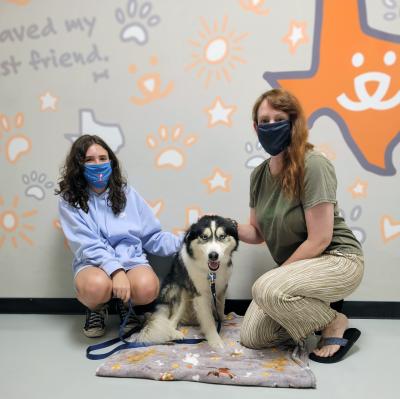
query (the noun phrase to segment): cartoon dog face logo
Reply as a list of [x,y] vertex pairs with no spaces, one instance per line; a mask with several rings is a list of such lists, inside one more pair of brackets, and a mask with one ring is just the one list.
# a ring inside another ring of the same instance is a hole
[[[399,66],[400,48],[400,35],[389,34],[372,28],[368,25],[365,0],[352,1],[340,0],[329,2],[317,0],[315,16],[312,65],[309,71],[264,72],[264,77],[272,87],[283,87],[297,96],[302,103],[310,127],[321,115],[326,115],[335,120],[347,144],[360,163],[366,170],[382,175],[392,175],[396,173],[392,158],[393,150],[400,140],[399,121],[400,89],[400,70]],[[339,28],[337,15],[341,15]]]

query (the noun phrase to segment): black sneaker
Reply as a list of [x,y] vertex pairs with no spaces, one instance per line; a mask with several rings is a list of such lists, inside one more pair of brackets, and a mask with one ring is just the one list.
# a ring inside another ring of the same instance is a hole
[[[141,327],[143,323],[142,318],[136,315],[132,314],[130,314],[126,324],[123,329],[124,333],[125,333],[133,329],[133,328],[137,328]],[[116,309],[118,316],[119,314],[120,322],[120,326],[122,325],[125,319],[128,314],[128,309],[125,305],[121,299],[117,299],[116,302]]]
[[87,308],[86,313],[86,318],[85,325],[83,329],[83,333],[88,337],[93,338],[103,336],[105,332],[105,319],[108,314],[108,309],[107,305],[103,305],[98,311],[94,311]]

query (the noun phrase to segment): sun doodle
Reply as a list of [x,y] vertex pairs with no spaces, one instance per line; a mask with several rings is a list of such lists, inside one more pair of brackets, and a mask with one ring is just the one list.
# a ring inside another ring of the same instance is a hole
[[205,88],[209,86],[212,80],[220,80],[223,78],[230,83],[231,79],[231,70],[235,69],[237,63],[243,64],[246,62],[240,55],[243,49],[240,45],[241,41],[248,36],[248,33],[237,34],[234,30],[228,30],[228,17],[224,15],[220,27],[216,19],[211,27],[204,18],[201,18],[201,29],[198,34],[199,38],[190,40],[189,43],[196,49],[192,56],[192,63],[186,67],[187,70],[196,69],[196,78],[204,79]]
[[18,238],[20,238],[30,245],[33,245],[33,241],[25,234],[25,231],[32,231],[36,228],[32,224],[26,223],[25,219],[32,217],[37,213],[37,210],[33,210],[21,212],[17,211],[19,203],[19,197],[15,195],[11,207],[3,211],[1,208],[3,207],[4,203],[3,197],[0,197],[0,248],[2,247],[7,238],[10,238],[14,248],[18,248]]

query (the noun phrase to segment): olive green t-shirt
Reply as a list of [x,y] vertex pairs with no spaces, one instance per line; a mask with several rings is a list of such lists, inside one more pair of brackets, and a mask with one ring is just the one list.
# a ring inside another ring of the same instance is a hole
[[304,188],[301,200],[297,199],[288,199],[283,192],[278,178],[271,175],[269,167],[270,158],[255,168],[251,175],[250,186],[250,207],[255,209],[256,218],[264,238],[274,260],[279,264],[284,263],[292,254],[307,238],[307,229],[304,211],[318,204],[326,202],[334,204],[334,221],[332,241],[324,251],[337,250],[362,255],[362,250],[360,244],[339,213],[336,197],[337,182],[334,168],[331,162],[319,152],[313,150],[307,152],[305,156],[305,165]]

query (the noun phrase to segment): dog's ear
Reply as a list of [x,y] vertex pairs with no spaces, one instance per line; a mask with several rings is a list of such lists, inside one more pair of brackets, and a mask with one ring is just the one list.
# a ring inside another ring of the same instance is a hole
[[238,246],[239,241],[238,226],[238,222],[235,220],[230,218],[226,218],[227,222],[228,221],[230,225],[229,231],[231,229],[230,234],[236,241],[236,245],[234,250],[236,250]]
[[186,248],[187,254],[188,252],[189,257],[193,258],[193,251],[190,245],[191,242],[195,236],[195,234],[192,228],[193,224],[187,231],[185,234],[184,239],[184,244]]
[[196,233],[197,229],[198,222],[195,222],[190,225],[190,226],[186,231],[184,238],[184,243],[186,244],[188,243],[195,238]]
[[189,240],[190,236],[190,229],[185,233],[184,238],[184,243],[187,244]]
[[235,219],[227,218],[226,218],[233,226],[236,231],[238,228],[238,223]]

